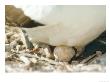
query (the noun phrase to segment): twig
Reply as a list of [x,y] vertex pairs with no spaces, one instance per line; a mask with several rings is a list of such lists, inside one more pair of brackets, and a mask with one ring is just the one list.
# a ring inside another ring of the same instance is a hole
[[97,51],[95,52],[97,53],[92,55],[80,62],[82,64],[90,64],[91,63],[99,57],[101,56],[99,55],[103,54],[99,51]]
[[35,55],[23,54],[25,55],[18,55],[21,56],[25,56],[31,58],[37,58],[37,59],[49,62],[51,64],[58,64],[60,63],[53,61],[55,60],[51,60],[47,58],[43,57],[38,57],[35,53]]

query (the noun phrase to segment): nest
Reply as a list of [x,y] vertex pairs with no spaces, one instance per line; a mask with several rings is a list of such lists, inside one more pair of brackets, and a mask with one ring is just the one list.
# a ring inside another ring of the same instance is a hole
[[49,59],[48,56],[52,52],[49,49],[49,45],[43,43],[37,44],[35,44],[36,48],[33,53],[33,50],[26,49],[26,47],[23,43],[21,36],[21,32],[20,28],[15,27],[11,26],[8,25],[10,24],[6,24],[5,29],[6,29],[5,34],[6,34],[5,45],[5,71],[8,72],[105,72],[106,70],[106,55],[102,53],[102,51],[93,50],[96,52],[96,53],[88,55],[89,56],[84,56],[84,55],[80,57],[73,60],[70,64],[66,62],[56,62],[54,59],[54,58]]

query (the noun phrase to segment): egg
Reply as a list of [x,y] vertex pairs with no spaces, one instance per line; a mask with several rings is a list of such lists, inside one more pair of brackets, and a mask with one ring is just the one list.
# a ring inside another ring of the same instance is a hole
[[75,55],[75,53],[74,49],[70,48],[72,47],[64,46],[59,46],[55,48],[54,51],[54,55],[56,59],[56,61],[60,61],[61,63],[61,61],[66,62],[70,61]]

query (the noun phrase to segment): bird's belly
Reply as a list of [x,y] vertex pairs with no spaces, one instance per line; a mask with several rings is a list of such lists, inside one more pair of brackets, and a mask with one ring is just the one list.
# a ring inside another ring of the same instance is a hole
[[99,36],[105,29],[106,28],[102,25],[101,27],[100,24],[95,25],[93,24],[87,26],[86,24],[84,25],[82,25],[78,24],[76,28],[73,24],[73,26],[69,26],[67,27],[61,24],[54,24],[56,25],[48,26],[43,26],[35,28],[26,29],[29,35],[32,39],[33,42],[42,42],[55,46],[65,45],[66,46],[84,46]]
[[78,30],[80,29],[75,29],[75,32],[73,27],[73,30],[68,28],[64,30],[63,29],[59,31],[54,30],[54,32],[51,32],[47,33],[48,37],[48,43],[51,45],[58,46],[62,45],[69,46],[84,46],[88,44],[90,42],[98,37],[104,30],[104,28],[98,27],[100,28],[93,27],[88,29],[86,28],[85,28]]
[[[105,16],[106,18],[105,10],[105,6],[55,6],[47,13],[43,15],[41,12],[42,16],[40,14],[40,18],[37,18],[36,14],[35,12],[33,16],[27,15],[29,16],[35,20],[35,21],[39,21],[39,22],[44,23],[47,25],[45,26],[38,27],[36,28],[28,29],[28,34],[32,37],[33,41],[37,41],[47,43],[51,45],[57,46],[61,45],[72,46],[83,46],[87,44],[99,36],[105,29]],[[44,10],[42,8],[42,12],[45,11],[46,10],[44,7]],[[48,8],[47,9],[48,11]]]

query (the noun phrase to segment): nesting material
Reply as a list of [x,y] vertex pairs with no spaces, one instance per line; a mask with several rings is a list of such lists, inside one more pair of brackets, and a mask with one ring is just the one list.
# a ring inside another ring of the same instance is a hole
[[55,58],[52,52],[51,51],[50,47],[49,46],[45,48],[44,47],[44,51],[45,53],[47,58],[54,59]]
[[[6,26],[6,40],[8,40],[8,41],[7,45],[5,42],[5,47],[6,51],[5,56],[5,63],[6,61],[5,66],[6,64],[5,69],[5,71],[8,72],[34,72],[32,71],[39,72],[92,72],[90,71],[99,72],[105,72],[106,57],[105,54],[103,56],[105,57],[100,57],[97,61],[93,61],[96,62],[89,65],[87,65],[76,63],[78,64],[73,63],[69,64],[62,64],[63,62],[61,63],[60,61],[60,63],[56,61],[48,58],[50,56],[54,57],[55,54],[55,56],[56,60],[62,60],[66,58],[67,61],[68,59],[68,61],[73,57],[75,53],[74,49],[70,48],[72,47],[60,46],[55,48],[54,53],[54,54],[53,56],[49,45],[42,43],[35,44],[34,42],[34,44],[37,46],[33,47],[39,51],[36,51],[36,53],[30,53],[25,51],[25,47],[27,47],[21,42],[24,40],[22,40],[20,31],[18,30],[13,31],[14,29],[18,29],[16,27]],[[11,40],[10,40],[13,35],[18,37]],[[97,52],[97,54],[102,54],[99,52]],[[57,53],[61,52],[60,53],[60,54]],[[68,54],[68,55],[66,54],[67,52]],[[67,62],[66,60],[65,62]],[[16,35],[17,34],[19,35]],[[38,56],[39,55],[41,56]],[[58,58],[59,57],[61,58]]]
[[30,63],[29,59],[28,58],[24,56],[20,56],[20,60],[24,62],[26,64],[24,65],[29,65]]
[[5,44],[5,52],[10,52],[11,50],[11,48],[9,44]]
[[48,45],[44,43],[37,43],[37,46],[36,44],[34,48],[37,50],[38,50],[39,53],[43,56],[50,59],[55,59],[55,58],[49,45]]

